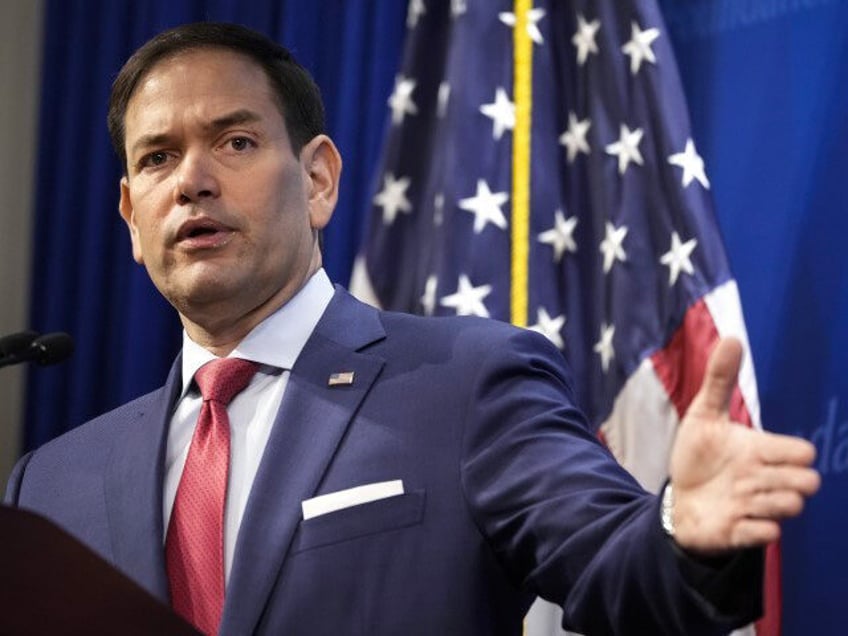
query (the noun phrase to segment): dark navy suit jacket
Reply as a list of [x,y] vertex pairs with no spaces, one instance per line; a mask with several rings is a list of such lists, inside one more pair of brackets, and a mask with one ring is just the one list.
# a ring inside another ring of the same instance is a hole
[[[221,634],[292,634],[435,635],[521,634],[522,617],[536,594],[563,605],[566,623],[586,633],[681,634],[716,633],[752,619],[760,609],[758,567],[712,570],[686,560],[661,531],[657,499],[644,492],[597,441],[574,403],[570,375],[560,354],[537,334],[493,321],[445,318],[429,319],[376,311],[338,290],[296,363],[251,492],[238,537],[221,626]],[[41,513],[60,524],[158,597],[169,599],[163,552],[162,485],[166,431],[180,386],[178,359],[164,387],[77,428],[21,459],[9,481],[6,501]],[[321,494],[397,478],[404,482],[403,494],[302,521],[301,501]],[[353,385],[328,386],[331,373],[354,371]]]

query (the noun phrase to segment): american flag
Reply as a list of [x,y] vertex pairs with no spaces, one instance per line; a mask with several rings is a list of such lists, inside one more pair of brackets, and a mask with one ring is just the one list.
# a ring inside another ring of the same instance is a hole
[[[476,315],[509,321],[543,333],[564,353],[574,370],[580,404],[606,444],[647,489],[657,491],[666,478],[668,453],[678,423],[702,378],[707,354],[719,336],[735,335],[748,347],[738,294],[714,217],[708,177],[693,137],[669,37],[656,0],[409,0],[404,60],[388,102],[390,118],[366,239],[350,284],[355,294],[383,308],[432,315]],[[753,366],[746,354],[731,412],[739,422],[759,427],[759,406]],[[779,591],[776,561],[770,556],[767,578],[767,615],[757,626],[757,634],[779,634]],[[552,633],[535,611],[527,634]]]

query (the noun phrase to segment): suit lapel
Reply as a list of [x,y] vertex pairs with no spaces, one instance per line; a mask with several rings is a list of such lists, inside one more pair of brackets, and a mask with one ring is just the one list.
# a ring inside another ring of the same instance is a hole
[[[377,377],[383,365],[382,359],[355,350],[383,337],[384,333],[374,310],[362,306],[343,292],[337,293],[300,355],[290,375],[284,397],[252,488],[239,533],[220,632],[224,634],[251,633],[255,630],[282,567],[295,531],[302,517],[301,502],[313,496],[356,410]],[[333,373],[354,372],[353,384],[330,386],[329,379]]]
[[113,447],[107,470],[104,489],[115,564],[158,598],[168,603],[168,587],[164,564],[162,500],[164,455],[167,429],[172,407],[180,391],[180,356],[171,368],[165,386],[139,401],[136,411],[128,414],[124,433]]

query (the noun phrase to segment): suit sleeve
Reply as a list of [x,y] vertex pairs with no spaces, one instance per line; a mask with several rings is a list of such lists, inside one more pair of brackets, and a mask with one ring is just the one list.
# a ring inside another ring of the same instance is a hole
[[[536,333],[519,332],[510,337],[509,346],[490,347],[477,369],[464,418],[462,474],[464,492],[474,520],[514,583],[564,607],[564,627],[591,634],[647,633],[656,634],[719,634],[752,621],[760,611],[760,578],[747,556],[731,561],[731,572],[742,576],[727,577],[726,567],[713,571],[689,560],[664,533],[659,522],[659,499],[643,490],[598,441],[575,404],[570,376],[561,355]],[[725,582],[733,578],[732,592],[724,594],[718,607],[703,597],[716,580]]]

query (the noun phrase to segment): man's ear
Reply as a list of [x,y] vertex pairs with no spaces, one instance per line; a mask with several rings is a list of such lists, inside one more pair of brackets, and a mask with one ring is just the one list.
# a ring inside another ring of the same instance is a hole
[[322,230],[330,220],[338,199],[339,182],[342,166],[342,160],[339,152],[335,145],[329,137],[323,134],[317,136],[302,148],[300,158],[308,179],[307,192],[311,227],[316,230]]
[[128,178],[125,176],[120,179],[120,195],[119,208],[120,214],[127,225],[130,233],[134,260],[140,264],[144,264],[140,240],[137,227],[135,223],[135,219],[129,191]]

